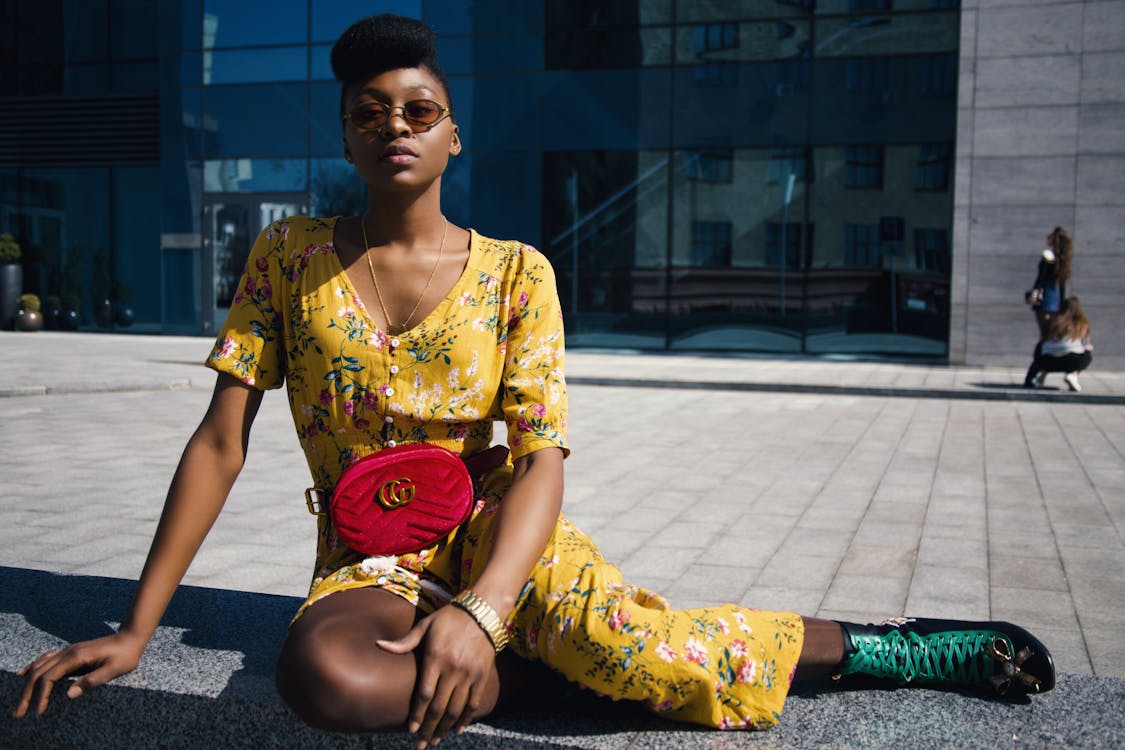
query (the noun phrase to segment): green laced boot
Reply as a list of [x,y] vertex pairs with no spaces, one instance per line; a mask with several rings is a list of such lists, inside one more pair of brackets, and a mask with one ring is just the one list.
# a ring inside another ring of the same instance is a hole
[[913,685],[969,687],[1012,697],[1045,692],[1055,687],[1055,673],[1051,655],[1044,645],[1024,629],[1006,622],[977,622],[929,619],[895,618],[876,625],[840,624],[844,632],[845,654],[838,676],[860,674],[893,681],[901,686]]

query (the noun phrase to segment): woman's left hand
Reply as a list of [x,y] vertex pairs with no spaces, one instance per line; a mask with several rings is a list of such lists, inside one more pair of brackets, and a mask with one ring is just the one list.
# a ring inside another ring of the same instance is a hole
[[487,681],[494,670],[496,652],[489,638],[469,614],[453,606],[446,606],[421,620],[402,638],[391,641],[377,640],[378,647],[391,653],[406,654],[422,645],[423,651],[406,729],[417,736],[417,747],[421,750],[432,744],[436,745],[451,728],[459,732],[476,718],[480,712]]

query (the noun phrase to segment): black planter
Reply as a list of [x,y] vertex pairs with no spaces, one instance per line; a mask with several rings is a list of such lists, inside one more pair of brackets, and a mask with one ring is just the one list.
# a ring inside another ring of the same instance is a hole
[[12,263],[0,265],[0,329],[9,330],[13,329],[16,317],[20,308],[19,297],[22,292],[22,267],[17,264]]
[[63,314],[62,308],[58,305],[45,307],[43,312],[45,327],[49,330],[58,330],[60,327],[60,319]]
[[113,307],[112,303],[109,299],[105,299],[95,303],[94,312],[94,316],[96,325],[103,328],[108,328],[112,326],[113,322]]
[[135,314],[132,309],[123,305],[114,305],[114,322],[117,327],[129,327],[135,322]]
[[58,320],[58,329],[65,331],[75,331],[79,329],[81,322],[81,315],[75,310],[64,310],[61,314]]

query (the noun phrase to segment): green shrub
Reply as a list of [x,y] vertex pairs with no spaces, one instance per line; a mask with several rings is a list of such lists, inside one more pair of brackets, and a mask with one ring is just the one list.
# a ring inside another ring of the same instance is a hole
[[19,260],[21,253],[20,247],[11,233],[4,233],[0,235],[0,264],[14,263]]
[[41,308],[40,298],[34,294],[28,293],[20,295],[19,300],[21,309],[28,312],[39,312]]

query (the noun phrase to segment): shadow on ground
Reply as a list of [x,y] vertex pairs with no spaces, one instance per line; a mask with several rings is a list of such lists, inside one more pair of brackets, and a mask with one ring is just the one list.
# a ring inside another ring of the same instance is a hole
[[[23,683],[13,672],[46,649],[108,633],[128,607],[135,585],[132,581],[0,567],[0,746],[7,748],[412,748],[406,735],[349,736],[315,731],[301,724],[282,704],[272,685],[273,663],[289,620],[300,602],[297,598],[185,586],[180,588],[138,671],[79,700],[69,701],[59,693],[46,716],[15,721],[8,716]],[[896,746],[978,748],[1015,747],[1125,747],[1125,724],[1119,708],[1125,704],[1125,680],[1061,675],[1056,690],[1019,705],[929,690],[837,690],[828,682],[807,685],[790,696],[780,725],[766,732],[718,732],[665,722],[631,705],[609,703],[584,692],[561,698],[554,684],[536,692],[554,695],[549,704],[493,718],[441,743],[444,748],[568,748],[790,748],[870,748]]]

